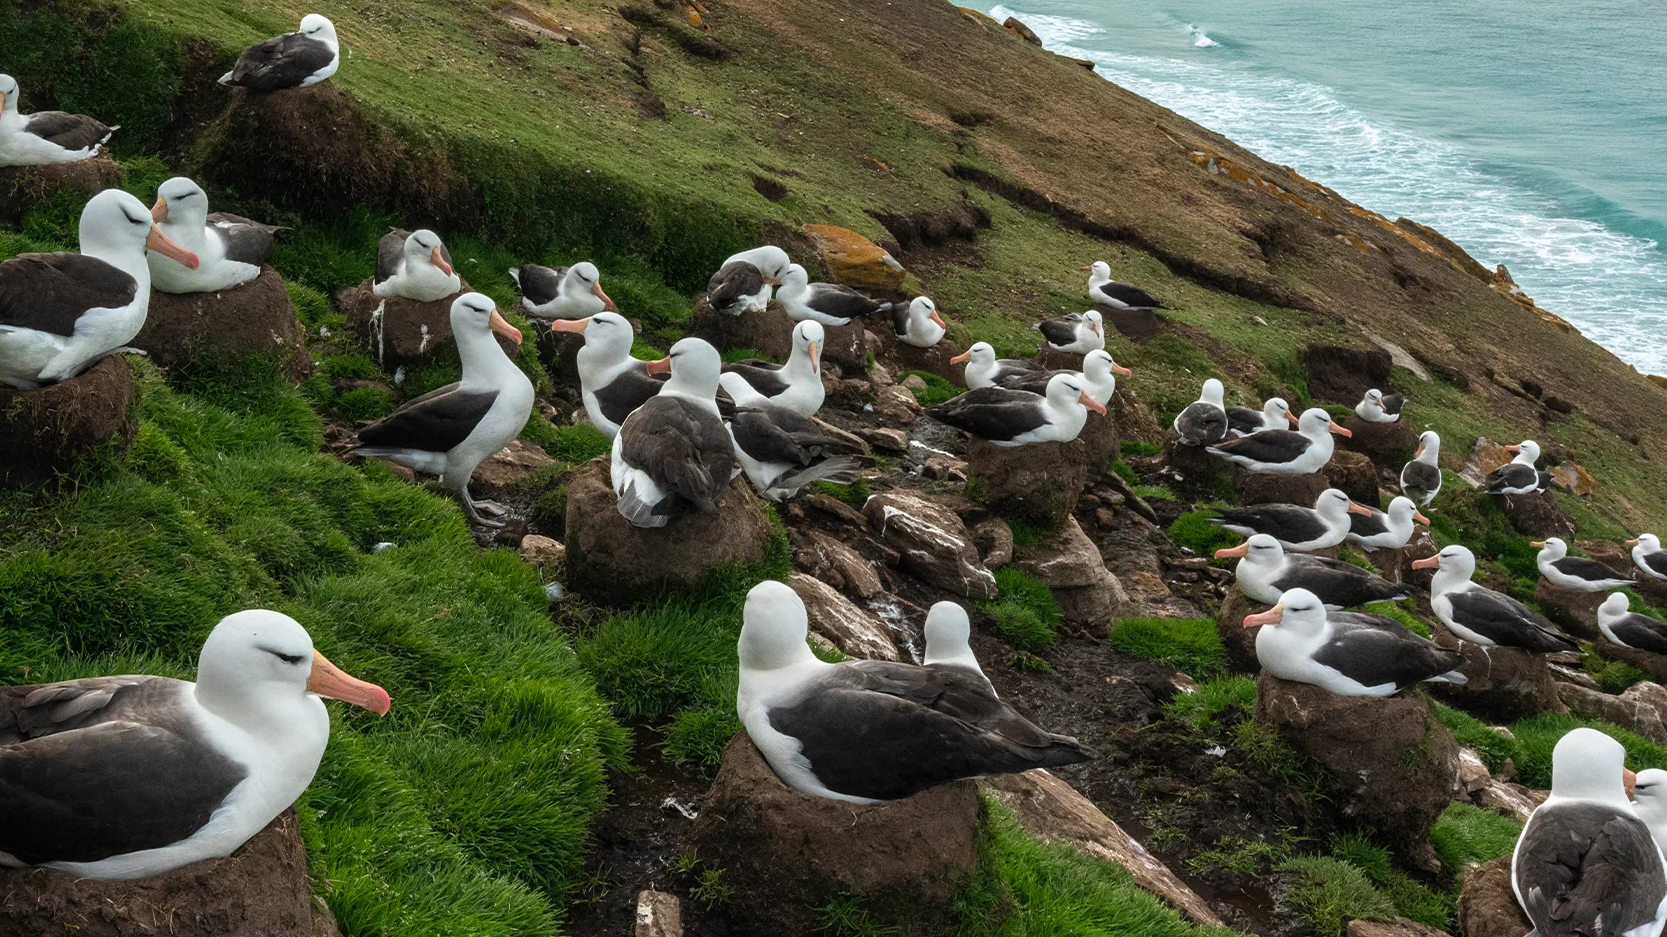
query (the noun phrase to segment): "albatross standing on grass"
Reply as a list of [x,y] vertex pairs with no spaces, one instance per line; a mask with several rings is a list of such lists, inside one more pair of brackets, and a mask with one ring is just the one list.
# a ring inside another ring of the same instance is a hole
[[647,369],[649,362],[634,358],[630,354],[635,334],[630,322],[616,312],[602,312],[584,319],[557,319],[550,324],[553,331],[584,334],[585,343],[576,356],[584,406],[593,425],[611,439],[617,435],[620,426],[629,415],[649,399],[658,394],[664,382],[651,377]]
[[1082,371],[1034,371],[1018,372],[1006,377],[1000,383],[1002,387],[1013,390],[1024,390],[1036,393],[1045,393],[1047,386],[1054,376],[1061,374],[1079,375],[1083,380],[1085,390],[1089,397],[1104,406],[1109,405],[1115,393],[1117,375],[1128,376],[1132,374],[1131,370],[1116,363],[1109,353],[1100,348],[1084,356]]
[[247,610],[223,618],[202,646],[196,683],[147,675],[97,677],[36,686],[0,687],[0,833],[0,866],[45,866],[82,879],[130,879],[158,875],[199,860],[229,855],[295,801],[311,782],[328,741],[330,722],[321,695],[386,715],[391,699],[382,688],[349,676],[316,651],[307,632],[290,617],[268,610]]
[[1255,641],[1257,658],[1263,669],[1277,678],[1315,685],[1337,696],[1389,696],[1406,687],[1424,681],[1466,684],[1465,676],[1457,671],[1464,657],[1415,634],[1393,619],[1371,613],[1329,612],[1317,596],[1305,588],[1286,591],[1272,609],[1245,617],[1243,627],[1261,626]]
[[946,331],[946,325],[938,313],[935,303],[928,296],[918,296],[907,307],[893,306],[892,311],[894,333],[898,340],[915,347],[928,348],[935,346],[943,337]]
[[107,126],[94,118],[58,111],[38,112],[26,115],[19,111],[20,85],[9,74],[0,76],[0,167],[42,165],[75,162],[95,157],[119,126]]
[[1607,597],[1597,610],[1597,624],[1604,635],[1611,641],[1621,646],[1667,656],[1667,623],[1647,615],[1631,612],[1628,596],[1618,592]]
[[454,300],[449,317],[462,365],[462,380],[410,400],[388,415],[360,429],[356,454],[383,458],[417,471],[439,475],[443,484],[457,492],[468,520],[481,526],[500,527],[505,523],[482,515],[502,516],[507,511],[495,502],[474,500],[467,489],[473,472],[481,462],[513,441],[525,427],[535,397],[531,381],[508,357],[492,333],[503,334],[519,345],[523,334],[504,319],[491,298],[479,293],[467,293]]
[[1255,533],[1238,546],[1215,551],[1216,559],[1241,558],[1234,570],[1235,580],[1242,594],[1257,602],[1276,604],[1285,591],[1300,588],[1307,590],[1331,607],[1348,608],[1381,601],[1398,601],[1410,595],[1404,586],[1392,583],[1369,571],[1340,560],[1293,552],[1287,553],[1276,538],[1264,533]]
[[1168,308],[1159,300],[1144,290],[1129,284],[1112,280],[1109,264],[1097,260],[1093,265],[1082,267],[1082,271],[1091,271],[1088,287],[1088,295],[1092,302],[1102,303],[1117,309],[1157,309]]
[[798,264],[790,264],[782,276],[775,296],[790,317],[796,321],[814,321],[826,326],[845,326],[854,319],[889,311],[893,304],[872,299],[850,287],[832,283],[809,283],[807,270]]
[[1439,434],[1434,431],[1425,431],[1420,435],[1418,447],[1412,460],[1403,467],[1399,477],[1402,490],[1408,497],[1421,498],[1420,506],[1428,506],[1440,491],[1443,479],[1439,465],[1440,447],[1441,442]]
[[1104,416],[1106,408],[1087,393],[1082,376],[1075,372],[1063,372],[1050,379],[1045,395],[996,387],[988,387],[968,392],[925,410],[928,415],[998,446],[1011,447],[1040,442],[1069,442],[1079,435],[1086,421],[1088,408]]
[[1635,580],[1617,573],[1601,562],[1587,558],[1568,556],[1568,546],[1561,538],[1551,537],[1543,541],[1532,541],[1529,545],[1540,548],[1536,558],[1536,564],[1542,576],[1553,585],[1561,588],[1585,592],[1598,592],[1636,585]]
[[1516,454],[1512,461],[1488,473],[1483,486],[1486,493],[1492,495],[1520,495],[1533,493],[1542,487],[1536,464],[1541,452],[1539,445],[1534,440],[1525,440],[1518,444],[1503,446],[1505,450]]
[[158,252],[148,256],[153,288],[171,294],[213,292],[231,289],[256,279],[270,253],[277,228],[228,213],[208,213],[208,196],[193,180],[177,176],[160,185],[150,213],[164,235],[198,257],[199,263],[194,269]]
[[1354,407],[1354,412],[1365,421],[1375,423],[1393,423],[1399,421],[1405,399],[1404,395],[1398,394],[1385,395],[1379,390],[1374,388],[1367,391],[1360,402]]
[[771,288],[781,284],[783,278],[792,263],[788,254],[779,247],[767,245],[738,253],[727,258],[709,281],[707,292],[708,303],[714,310],[731,315],[765,311],[771,296]]
[[455,294],[461,289],[461,279],[455,272],[449,252],[437,234],[427,229],[410,232],[392,228],[379,242],[375,274],[373,280],[373,294],[379,297],[398,297],[420,302],[434,302]]
[[102,358],[119,351],[142,330],[148,310],[152,278],[145,250],[153,250],[192,268],[198,264],[195,256],[164,236],[141,201],[126,192],[110,189],[95,195],[83,208],[79,224],[80,253],[22,254],[0,264],[0,383],[26,390],[73,377]]
[[965,364],[964,378],[967,388],[974,390],[999,384],[1004,385],[1011,379],[1027,374],[1044,372],[1040,365],[1030,359],[997,358],[993,348],[989,343],[980,341],[975,343],[964,353],[951,357],[950,364]]
[[806,417],[815,416],[825,399],[825,388],[821,380],[820,357],[825,337],[823,325],[807,319],[798,323],[792,332],[792,348],[786,363],[779,366],[755,359],[722,365],[720,384],[737,405],[769,403],[786,407]]
[[1090,310],[1080,313],[1074,313],[1037,322],[1033,327],[1042,333],[1048,347],[1057,351],[1080,354],[1103,348],[1105,344],[1102,317],[1097,310]]
[[1228,432],[1233,436],[1243,436],[1264,430],[1283,429],[1290,425],[1296,425],[1296,417],[1291,414],[1288,402],[1278,396],[1266,399],[1261,410],[1235,406],[1227,408]]
[[1515,895],[1539,935],[1589,935],[1593,937],[1657,937],[1667,916],[1667,864],[1649,829],[1627,798],[1637,778],[1624,767],[1626,752],[1620,743],[1593,728],[1579,727],[1563,735],[1553,750],[1551,795],[1529,816],[1512,855],[1512,882]]
[[1347,539],[1360,545],[1368,552],[1384,549],[1401,549],[1412,537],[1415,521],[1429,526],[1429,519],[1419,512],[1411,499],[1404,496],[1398,496],[1391,501],[1387,512],[1367,506],[1366,513],[1353,515]]
[[1191,446],[1207,446],[1220,442],[1226,437],[1229,423],[1224,401],[1224,387],[1218,379],[1210,378],[1203,382],[1199,399],[1186,407],[1176,416],[1171,427],[1177,432],[1181,444]]
[[662,390],[627,417],[613,443],[611,459],[611,481],[618,500],[618,512],[636,527],[664,527],[673,516],[694,513],[717,513],[719,501],[738,469],[732,440],[719,415],[715,397],[718,388],[721,359],[714,346],[698,338],[685,338],[674,344],[667,357],[648,364],[651,373],[671,373]]
[[606,311],[618,311],[615,303],[601,287],[599,270],[591,262],[583,261],[570,266],[553,268],[532,264],[509,268],[508,272],[522,293],[522,306],[530,316],[542,321],[582,319]]
[[1270,535],[1287,550],[1310,551],[1330,548],[1342,544],[1350,529],[1351,514],[1367,514],[1369,509],[1352,501],[1341,489],[1329,488],[1320,494],[1312,508],[1282,503],[1263,504],[1221,510],[1221,516],[1208,519],[1209,523],[1248,537],[1258,533]]
[[815,481],[848,484],[856,479],[861,467],[856,457],[864,453],[860,441],[829,431],[814,420],[787,407],[767,402],[738,405],[728,425],[737,459],[761,497],[778,502],[793,496],[803,487]]
[[798,595],[780,582],[764,581],[748,592],[738,650],[740,666],[737,713],[749,736],[781,781],[802,793],[861,805],[901,798],[950,781],[1085,762],[1094,755],[1074,739],[1043,731],[994,695],[986,679],[960,666],[923,666],[876,660],[827,663],[816,657],[807,643],[807,613]]
[[1245,436],[1221,441],[1207,449],[1211,454],[1226,458],[1252,472],[1268,474],[1301,475],[1318,471],[1330,461],[1335,448],[1331,435],[1353,436],[1349,430],[1334,423],[1326,409],[1316,407],[1305,411],[1298,421],[1298,430],[1265,430]]
[[1645,533],[1635,539],[1626,541],[1626,545],[1632,547],[1631,556],[1636,566],[1646,575],[1654,579],[1667,581],[1667,552],[1663,551],[1657,534]]
[[283,34],[247,48],[240,55],[233,69],[219,78],[219,84],[245,87],[257,91],[272,91],[308,87],[330,78],[339,68],[339,45],[333,22],[320,14],[309,14],[302,19],[297,32]]
[[1467,547],[1453,545],[1442,549],[1438,555],[1413,561],[1413,569],[1437,569],[1431,584],[1431,608],[1445,625],[1460,639],[1485,647],[1512,647],[1545,653],[1578,650],[1579,644],[1560,633],[1549,620],[1515,599],[1471,581],[1476,567],[1474,555]]

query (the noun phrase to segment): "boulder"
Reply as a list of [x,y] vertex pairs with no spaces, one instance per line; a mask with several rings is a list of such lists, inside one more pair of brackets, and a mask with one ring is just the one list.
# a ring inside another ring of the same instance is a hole
[[1082,794],[1046,770],[1038,769],[1017,774],[995,776],[981,780],[982,789],[1012,812],[1018,823],[1039,840],[1066,844],[1084,854],[1124,867],[1140,888],[1154,894],[1194,923],[1210,927],[1224,927],[1223,922],[1203,899]]
[[997,514],[1026,521],[1049,529],[1058,528],[1074,510],[1087,480],[1086,446],[1080,439],[1067,442],[1046,442],[1012,447],[1000,446],[975,437],[967,445],[969,488],[976,492],[973,496]]
[[811,629],[825,638],[847,656],[862,659],[899,660],[898,652],[888,629],[883,623],[830,586],[803,573],[793,572],[784,580],[803,602],[806,608]]
[[1300,475],[1282,475],[1252,472],[1238,466],[1234,472],[1233,486],[1238,493],[1238,501],[1241,506],[1284,503],[1312,507],[1325,490],[1333,486],[1329,477],[1323,472]]
[[123,356],[116,355],[105,358],[70,380],[27,391],[0,386],[0,438],[6,441],[0,449],[0,487],[21,487],[45,484],[62,473],[70,473],[82,458],[101,452],[120,455],[131,443],[138,424],[132,406],[135,390],[132,368]]
[[1549,795],[1549,791],[1536,791],[1519,784],[1494,778],[1474,797],[1478,805],[1514,819],[1520,824],[1525,824],[1533,812]]
[[484,492],[490,497],[524,488],[531,483],[542,469],[555,465],[557,461],[538,445],[515,439],[509,445],[488,457],[477,466],[471,478],[471,492]]
[[1511,877],[1512,856],[1507,855],[1482,864],[1464,877],[1458,904],[1458,926],[1463,937],[1521,937],[1534,929],[1532,923],[1522,911],[1515,897]]
[[[866,599],[883,592],[883,585],[871,562],[845,543],[821,531],[809,530],[796,538],[797,552],[795,558],[796,565],[818,579],[834,584],[859,598]],[[852,512],[856,523],[862,523],[862,516],[841,503],[834,501]]]
[[1025,41],[1037,46],[1043,45],[1041,39],[1026,25],[1015,17],[1010,16],[1002,23],[1003,27]]
[[1554,485],[1578,496],[1586,497],[1596,494],[1598,486],[1596,480],[1583,466],[1570,462],[1567,462],[1552,466],[1548,470]]
[[1385,552],[1381,551],[1369,555],[1384,577],[1393,582],[1409,583],[1427,591],[1433,580],[1434,570],[1413,569],[1411,564],[1418,560],[1437,555],[1441,548],[1427,528],[1415,525],[1413,534],[1406,545],[1395,553],[1399,568],[1392,571],[1386,568],[1377,558]]
[[1255,639],[1262,626],[1246,628],[1243,623],[1247,616],[1268,610],[1272,606],[1251,600],[1243,594],[1236,584],[1229,584],[1218,614],[1218,633],[1225,651],[1229,667],[1236,673],[1253,674],[1260,672],[1260,664],[1256,656]]
[[706,340],[722,352],[738,349],[751,349],[775,361],[785,361],[792,349],[792,332],[796,324],[779,304],[772,301],[764,311],[733,315],[714,310],[703,295],[695,306],[690,319],[688,335]]
[[1601,635],[1594,643],[1595,650],[1603,657],[1624,662],[1650,675],[1657,681],[1667,680],[1667,655],[1620,646],[1610,641]]
[[[456,353],[450,323],[450,309],[457,295],[471,291],[472,287],[464,280],[459,293],[433,302],[418,302],[397,297],[385,298],[373,295],[371,279],[342,291],[337,298],[338,307],[346,314],[348,331],[370,351],[372,358],[388,371],[429,359],[442,349]],[[494,337],[512,359],[519,355],[519,348],[506,337],[494,333]]]
[[601,456],[572,471],[567,480],[568,495],[564,541],[567,547],[568,585],[593,600],[623,605],[632,603],[657,590],[695,585],[716,569],[736,564],[758,562],[764,557],[772,531],[756,497],[742,476],[732,481],[718,513],[676,516],[664,528],[633,527],[617,510],[617,499],[611,487],[609,456]]
[[312,361],[305,348],[304,332],[279,274],[267,264],[256,279],[232,290],[215,293],[168,294],[152,289],[145,324],[131,344],[145,351],[152,360],[164,367],[183,365],[200,352],[232,354],[258,353],[284,362],[286,373],[299,382],[312,372]]
[[557,332],[548,327],[533,323],[531,328],[539,361],[551,375],[554,385],[559,388],[580,388],[581,381],[577,367],[577,352],[586,345],[583,333]]
[[1587,592],[1555,586],[1543,577],[1536,582],[1534,599],[1546,617],[1576,638],[1589,641],[1601,635],[1597,625],[1597,608],[1607,599],[1609,591]]
[[703,867],[722,869],[722,881],[734,889],[731,898],[702,916],[721,918],[728,933],[746,937],[814,933],[823,923],[817,911],[836,895],[860,899],[877,920],[914,922],[908,932],[946,932],[955,919],[954,900],[978,864],[981,803],[975,783],[966,780],[938,786],[907,798],[864,806],[802,794],[783,785],[743,731],[726,746],[719,770],[689,834],[687,846]]
[[1368,421],[1351,412],[1342,423],[1343,427],[1351,431],[1352,437],[1339,437],[1336,441],[1339,447],[1355,453],[1363,454],[1375,460],[1383,460],[1386,464],[1399,461],[1394,467],[1398,469],[1418,447],[1418,437],[1406,418],[1390,423],[1381,423]]
[[1483,487],[1486,476],[1494,470],[1513,460],[1514,454],[1506,450],[1502,444],[1493,441],[1487,437],[1479,437],[1473,444],[1457,474],[1473,486],[1479,488]]
[[1437,643],[1444,647],[1456,648],[1465,659],[1459,669],[1467,678],[1466,685],[1430,684],[1433,693],[1495,723],[1504,724],[1547,712],[1564,714],[1568,710],[1558,697],[1556,684],[1544,655],[1521,649],[1501,647],[1485,647],[1468,642],[1460,642],[1438,622],[1431,625]]
[[1127,603],[1127,597],[1116,577],[1106,569],[1098,548],[1085,534],[1074,517],[1067,516],[1059,531],[1038,543],[1019,551],[1013,563],[1017,568],[1039,580],[1051,590],[1065,621],[1085,627],[1095,634],[1103,634]]
[[552,538],[536,534],[527,534],[522,539],[518,551],[522,558],[532,565],[544,569],[559,567],[565,562],[566,552],[565,546]]
[[869,350],[862,322],[858,320],[844,326],[824,326],[825,338],[820,354],[821,361],[837,366],[847,378],[866,372]]
[[1101,479],[1113,474],[1112,466],[1120,456],[1120,439],[1117,421],[1113,412],[1103,415],[1090,411],[1076,441],[1081,443],[1086,471],[1086,484],[1091,485],[1098,483]]
[[1210,454],[1202,447],[1182,445],[1174,428],[1164,430],[1161,452],[1162,463],[1190,489],[1202,491],[1215,491],[1230,484],[1235,475],[1235,467],[1233,463]]
[[1327,769],[1344,791],[1339,803],[1345,815],[1374,831],[1409,864],[1422,869],[1440,868],[1428,840],[1431,827],[1450,802],[1460,796],[1458,745],[1436,718],[1433,705],[1422,694],[1412,693],[1383,698],[1335,696],[1317,686],[1281,680],[1265,673],[1258,678],[1255,721],[1278,732],[1282,739]]
[[1084,355],[1078,353],[1061,351],[1051,348],[1044,342],[1038,346],[1034,359],[1043,368],[1047,370],[1070,370],[1081,371],[1084,364]]
[[316,908],[307,874],[305,851],[293,810],[287,810],[230,856],[197,862],[159,876],[126,881],[97,881],[41,869],[0,869],[0,933],[12,935],[74,934],[78,937],[128,937],[143,934],[165,934],[171,937],[298,937],[336,933],[330,913]]
[[863,441],[869,444],[874,450],[896,454],[903,454],[908,452],[910,445],[910,437],[908,433],[900,429],[884,427],[859,428],[856,435]]
[[891,254],[861,234],[847,228],[821,224],[806,224],[802,230],[809,237],[832,280],[860,290],[896,295],[902,288],[905,269]]
[[1559,697],[1572,711],[1586,717],[1612,723],[1645,737],[1660,745],[1667,745],[1667,689],[1654,682],[1645,681],[1636,684],[1617,696],[1569,682],[1558,682],[1557,687]]
[[900,567],[930,584],[962,596],[981,599],[994,599],[997,591],[993,574],[982,563],[977,549],[959,517],[952,511],[920,495],[895,490],[871,496],[861,512],[884,543],[898,550]]
[[68,189],[89,198],[101,191],[115,186],[121,178],[122,170],[106,150],[93,158],[76,162],[40,166],[0,168],[0,223],[12,225],[22,220],[33,208],[49,198],[60,189]]
[[1000,518],[991,517],[978,524],[972,531],[972,535],[981,552],[984,564],[991,569],[997,569],[1012,561],[1015,550],[1015,540],[1010,525]]
[[[1380,507],[1380,499],[1377,470],[1368,456],[1356,451],[1336,450],[1332,458],[1319,474],[1325,477],[1330,486],[1342,490],[1357,502],[1372,507]],[[1306,503],[1312,505],[1312,500]]]
[[1574,537],[1577,527],[1572,516],[1557,506],[1549,492],[1542,491],[1523,495],[1496,495],[1490,496],[1494,504],[1499,507],[1513,527],[1520,533],[1538,539],[1554,536],[1570,539]]

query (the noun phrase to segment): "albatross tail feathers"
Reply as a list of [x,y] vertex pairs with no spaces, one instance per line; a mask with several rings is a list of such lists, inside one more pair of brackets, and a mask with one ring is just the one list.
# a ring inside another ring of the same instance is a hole
[[1447,673],[1428,678],[1423,682],[1433,682],[1446,683],[1458,685],[1465,685],[1468,681],[1467,677],[1456,669]]
[[1048,733],[1050,745],[1038,751],[1038,760],[1032,767],[1052,768],[1082,763],[1098,758],[1097,753],[1071,737]]
[[627,484],[618,494],[618,511],[632,526],[651,528],[665,527],[671,515],[656,513],[657,506],[644,501],[637,493],[634,485]]
[[796,490],[816,481],[826,481],[836,484],[848,484],[855,480],[861,469],[861,463],[854,458],[848,457],[829,458],[818,464],[794,471],[785,473],[771,484],[771,490]]

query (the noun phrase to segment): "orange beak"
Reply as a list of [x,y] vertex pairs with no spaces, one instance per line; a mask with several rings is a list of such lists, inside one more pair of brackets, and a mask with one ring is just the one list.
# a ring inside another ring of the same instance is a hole
[[1414,456],[1415,460],[1421,457],[1426,448],[1421,444],[1416,450]]
[[671,358],[668,356],[663,358],[652,361],[646,362],[645,369],[649,375],[664,373],[669,374],[671,371]]
[[151,213],[154,222],[159,223],[166,221],[168,210],[166,202],[160,195],[152,206]]
[[1330,432],[1340,435],[1346,438],[1352,438],[1352,432],[1346,428],[1339,425],[1334,422],[1329,425]]
[[1514,444],[1512,445],[1506,445],[1502,447],[1505,451],[1515,453],[1520,453],[1520,444]]
[[1440,567],[1440,558],[1438,554],[1413,561],[1410,565],[1415,569],[1435,569]]
[[947,325],[935,309],[930,315],[930,320],[936,324],[941,328],[947,328]]
[[1358,514],[1364,516],[1371,516],[1372,513],[1371,509],[1365,506],[1351,500],[1349,510],[1350,513]]
[[315,649],[313,655],[313,665],[307,686],[308,691],[320,696],[345,702],[385,716],[391,707],[390,695],[381,687],[355,678],[338,668]]
[[1107,414],[1106,407],[1093,399],[1085,390],[1079,397],[1080,402],[1088,408],[1101,415]]
[[1622,778],[1626,794],[1630,798],[1632,797],[1636,783],[1637,777],[1634,772],[1623,767]]
[[778,286],[782,283],[779,278],[764,278],[763,283],[768,286]]
[[1529,546],[1537,548],[1544,548],[1546,545],[1545,541],[1530,541]]
[[1636,546],[1640,544],[1640,540],[1638,539],[1625,540],[1624,545],[1629,546]]
[[814,373],[819,374],[820,351],[818,342],[810,342],[807,347],[807,353]]
[[489,325],[491,330],[507,337],[519,345],[524,341],[523,333],[508,322],[501,314],[498,309],[494,308],[490,316]]
[[593,284],[591,291],[594,296],[603,300],[606,310],[613,311],[618,311],[614,302],[601,287],[599,282]]
[[1247,628],[1278,623],[1282,620],[1283,605],[1277,604],[1265,612],[1249,615],[1243,621],[1243,627]]
[[174,260],[188,268],[194,270],[198,268],[200,262],[196,254],[183,248],[162,233],[154,222],[146,241],[147,249]]
[[1093,330],[1096,336],[1103,338],[1102,325],[1099,323],[1095,323],[1093,326]]
[[1133,372],[1128,368],[1114,362],[1111,367],[1112,373],[1119,376],[1131,376]]
[[1300,426],[1300,421],[1294,413],[1287,411],[1287,419],[1292,426]]
[[436,246],[431,252],[431,260],[432,264],[440,269],[449,276],[453,274],[454,270],[451,264],[446,261],[442,255],[442,251],[440,246]]
[[1082,271],[1092,271],[1092,265],[1086,265],[1079,268]]
[[950,362],[952,364],[963,364],[970,361],[970,351],[951,357]]
[[1249,548],[1247,540],[1240,544],[1230,548],[1225,548],[1217,550],[1214,554],[1215,559],[1222,559],[1241,558],[1247,556]]
[[552,332],[584,333],[591,320],[591,316],[577,320],[557,319],[553,321],[550,328]]
[[1415,510],[1413,517],[1415,521],[1429,527],[1431,522],[1427,517],[1420,512]]

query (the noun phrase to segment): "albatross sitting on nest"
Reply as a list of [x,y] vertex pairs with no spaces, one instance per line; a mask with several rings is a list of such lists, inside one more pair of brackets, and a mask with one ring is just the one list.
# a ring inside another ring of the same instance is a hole
[[272,91],[308,87],[330,78],[337,70],[340,63],[338,38],[332,22],[320,14],[309,14],[301,20],[298,31],[277,36],[247,48],[240,55],[232,71],[225,73],[219,80],[219,84],[245,87],[257,91]]
[[727,258],[709,281],[707,295],[708,304],[716,311],[731,315],[764,311],[771,297],[772,287],[779,285],[792,263],[788,254],[779,247],[768,245],[738,253]]
[[916,347],[930,348],[938,344],[946,332],[946,326],[933,300],[925,296],[918,296],[907,307],[893,306],[892,311],[894,333],[899,341]]
[[1405,400],[1404,395],[1398,394],[1385,395],[1379,390],[1374,388],[1367,391],[1360,402],[1354,407],[1354,412],[1366,422],[1379,423],[1393,423],[1399,421]]
[[1663,551],[1659,538],[1655,534],[1645,533],[1635,539],[1626,541],[1626,545],[1632,547],[1631,555],[1635,565],[1647,576],[1653,579],[1667,581],[1667,551]]
[[648,364],[650,373],[670,372],[662,391],[628,416],[614,440],[611,459],[611,482],[618,499],[618,511],[635,527],[663,527],[674,516],[693,513],[717,513],[721,497],[738,470],[731,439],[716,405],[721,359],[714,346],[698,338],[684,338],[673,345],[667,357]]
[[815,416],[825,399],[825,388],[821,380],[820,357],[825,337],[824,327],[818,322],[808,320],[797,323],[792,332],[792,347],[787,362],[779,366],[755,359],[723,364],[720,384],[737,405],[768,403],[784,406],[806,417]]
[[1536,558],[1536,564],[1542,576],[1553,585],[1561,588],[1584,592],[1597,592],[1637,585],[1634,579],[1617,573],[1601,562],[1587,558],[1568,556],[1568,546],[1561,538],[1551,537],[1543,541],[1532,541],[1530,545],[1541,549]]
[[455,272],[449,252],[437,234],[427,229],[409,232],[399,229],[392,229],[379,240],[377,263],[373,279],[373,295],[380,297],[397,297],[419,302],[435,302],[457,293],[461,288],[461,279]]
[[1630,600],[1626,594],[1618,592],[1609,596],[1597,609],[1597,623],[1602,633],[1611,641],[1620,646],[1667,656],[1667,623],[1647,615],[1630,612]]
[[1535,465],[1541,453],[1539,445],[1534,440],[1525,440],[1516,445],[1503,446],[1506,451],[1516,453],[1512,461],[1490,472],[1484,479],[1484,490],[1491,495],[1521,495],[1534,493],[1542,487],[1540,474]]
[[1335,448],[1331,435],[1353,436],[1349,430],[1334,423],[1329,413],[1322,408],[1315,407],[1305,411],[1299,419],[1297,430],[1271,429],[1219,442],[1206,449],[1210,453],[1227,459],[1253,472],[1267,474],[1300,475],[1318,471],[1330,461]]
[[193,180],[177,176],[159,186],[151,213],[163,234],[198,257],[199,265],[193,269],[162,253],[150,253],[148,259],[154,289],[171,294],[213,292],[232,289],[257,278],[270,253],[277,228],[228,213],[208,213],[208,196]]
[[616,305],[600,285],[600,274],[595,265],[586,260],[567,267],[548,267],[532,264],[509,268],[508,272],[522,293],[522,307],[529,315],[544,322],[556,320],[578,320],[607,311],[617,311]]
[[1352,501],[1346,493],[1337,488],[1328,488],[1320,494],[1312,508],[1282,503],[1272,503],[1221,510],[1220,516],[1208,519],[1210,524],[1222,527],[1246,537],[1259,533],[1271,536],[1287,550],[1308,551],[1326,549],[1342,544],[1350,529],[1351,514],[1367,514],[1369,509]]
[[1465,684],[1467,679],[1455,669],[1463,662],[1463,656],[1416,635],[1392,618],[1368,613],[1330,612],[1310,590],[1298,588],[1285,592],[1271,610],[1245,617],[1244,628],[1262,626],[1255,643],[1257,658],[1264,670],[1281,679],[1312,684],[1339,696],[1389,696],[1407,687],[1423,681]]
[[965,364],[964,377],[968,389],[974,390],[999,384],[1004,386],[1010,380],[1026,374],[1043,373],[1042,367],[1030,359],[998,358],[990,343],[980,341],[970,346],[967,351],[950,358],[950,364]]
[[1256,533],[1235,547],[1218,550],[1214,555],[1218,559],[1241,558],[1234,570],[1236,583],[1243,594],[1254,601],[1275,604],[1286,591],[1300,587],[1314,594],[1330,607],[1348,608],[1380,601],[1398,601],[1410,595],[1405,586],[1392,583],[1371,572],[1341,560],[1285,551],[1278,540],[1268,534]]
[[933,418],[1002,447],[1011,447],[1040,442],[1068,442],[1077,438],[1086,422],[1088,408],[1104,416],[1106,408],[1087,393],[1083,377],[1078,372],[1060,372],[1050,379],[1045,395],[996,387],[988,387],[968,392],[925,410]]
[[739,645],[740,676],[736,710],[750,738],[783,783],[806,794],[863,805],[896,799],[951,781],[1081,763],[1094,755],[1074,739],[1043,731],[995,696],[986,679],[962,666],[916,665],[877,660],[826,663],[815,656],[807,642],[807,613],[800,598],[781,582],[767,581],[755,586],[747,596]]
[[1437,569],[1431,584],[1431,607],[1443,623],[1460,639],[1486,647],[1512,647],[1545,653],[1578,650],[1579,644],[1559,632],[1548,619],[1515,599],[1471,581],[1475,568],[1474,554],[1466,547],[1451,544],[1436,555],[1413,561],[1412,569]]
[[59,111],[51,111],[22,114],[19,109],[20,85],[9,74],[0,76],[0,167],[42,165],[75,162],[94,157],[119,127],[108,126],[93,118]]
[[852,288],[841,284],[827,283],[809,283],[807,270],[798,264],[790,264],[781,277],[775,296],[789,316],[796,321],[814,321],[825,326],[835,327],[847,325],[854,319],[889,311],[893,304],[872,299]]
[[1080,313],[1074,313],[1037,322],[1033,327],[1042,333],[1048,347],[1057,351],[1080,354],[1103,348],[1105,343],[1102,316],[1097,310],[1090,310]]

